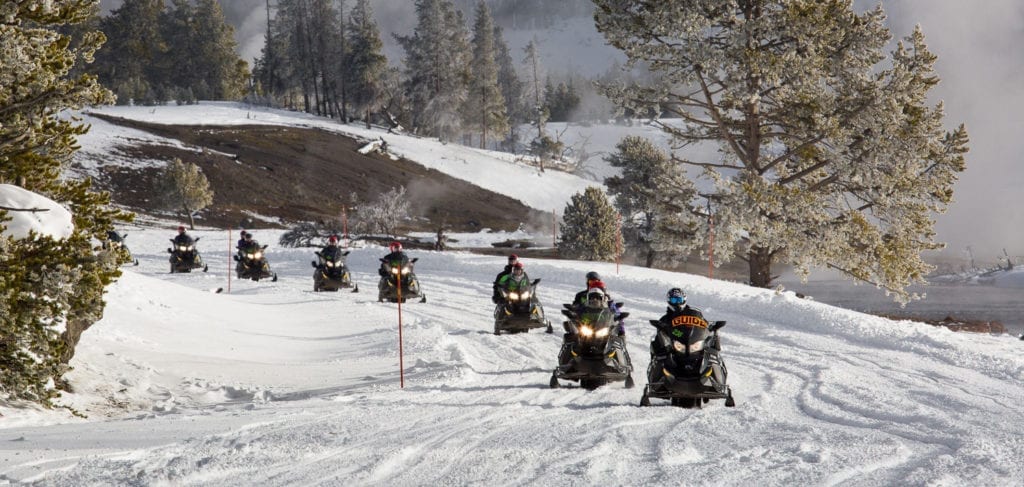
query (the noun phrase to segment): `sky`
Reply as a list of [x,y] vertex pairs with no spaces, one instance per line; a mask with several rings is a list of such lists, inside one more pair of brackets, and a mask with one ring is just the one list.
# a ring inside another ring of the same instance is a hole
[[[538,294],[557,330],[559,304],[572,298],[587,271],[599,271],[613,296],[631,313],[625,327],[637,388],[615,383],[588,392],[565,380],[557,390],[548,387],[561,341],[558,332],[493,336],[490,285],[505,258],[461,252],[409,251],[428,302],[397,305],[376,302],[377,258],[388,252],[383,247],[356,245],[347,259],[360,292],[312,293],[311,248],[287,249],[276,245],[282,230],[251,229],[257,240],[269,244],[267,255],[278,282],[239,281],[230,277],[232,239],[226,231],[201,227],[193,232],[210,272],[168,275],[166,246],[177,222],[145,219],[119,229],[138,262],[107,290],[104,317],[84,333],[67,377],[74,391],[58,401],[74,411],[0,402],[0,482],[59,485],[781,485],[1018,485],[1024,483],[1024,424],[1021,341],[1014,336],[962,333],[908,321],[893,321],[830,306],[785,290],[765,290],[694,275],[605,263],[522,259],[531,278],[541,278]],[[729,322],[720,334],[736,408],[715,400],[696,411],[676,408],[657,398],[650,407],[638,407],[649,359],[650,321],[663,314],[665,290],[680,286],[709,319]],[[579,181],[505,161],[476,150],[395,136],[388,146],[415,154],[482,186],[492,185],[489,171],[506,171],[546,189],[521,194],[529,204],[547,206],[544,193],[571,194]],[[215,123],[261,123],[317,126],[313,116],[220,103],[186,107],[108,107],[107,113],[158,123],[180,123],[183,116]],[[98,124],[80,140],[85,159],[120,142],[146,140],[140,132]],[[458,236],[472,246],[508,239],[508,233]],[[466,163],[490,166],[488,171],[458,171]],[[0,186],[0,198],[15,193]]]

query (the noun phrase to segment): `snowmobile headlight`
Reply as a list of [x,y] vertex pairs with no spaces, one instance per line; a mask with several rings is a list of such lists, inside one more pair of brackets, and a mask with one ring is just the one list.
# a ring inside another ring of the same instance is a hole
[[410,273],[412,268],[406,267],[401,270],[402,275],[406,275]]
[[254,255],[254,259],[258,260],[258,259],[262,258],[263,255],[262,252],[256,252],[252,255]]
[[511,301],[518,301],[520,298],[520,294],[515,292],[509,292],[508,295],[508,299]]
[[331,267],[332,268],[337,266],[337,264],[336,263],[331,261],[327,261],[326,264],[327,267]]
[[704,341],[701,341],[690,344],[690,352],[693,353],[699,352],[703,350],[704,346]]
[[603,329],[597,331],[594,335],[598,338],[601,338],[606,337],[609,333],[610,328],[601,328]]
[[685,352],[685,344],[681,342],[677,341],[673,341],[673,347],[676,351],[681,353]]
[[527,299],[530,297],[530,291],[522,291],[524,292],[520,293],[520,299],[526,300]]
[[179,251],[184,252],[189,250],[188,246],[186,245],[179,245]]
[[579,331],[578,329],[580,335],[586,337],[590,337],[594,335],[594,330],[589,326],[584,325],[584,326],[579,327]]
[[398,267],[394,267],[393,269],[392,267],[392,273],[397,275],[398,274],[400,273],[400,269]]

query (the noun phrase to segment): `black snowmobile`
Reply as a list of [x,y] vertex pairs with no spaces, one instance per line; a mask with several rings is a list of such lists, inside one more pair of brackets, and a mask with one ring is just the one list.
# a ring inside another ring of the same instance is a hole
[[265,257],[265,250],[268,245],[263,245],[253,244],[240,250],[239,254],[233,257],[237,261],[236,268],[236,274],[239,279],[249,279],[256,281],[267,278],[271,278],[272,283],[277,281],[277,274],[271,272],[267,261]]
[[514,291],[506,287],[499,287],[498,291],[502,301],[496,305],[494,312],[494,334],[499,335],[503,332],[513,333],[526,332],[534,328],[546,328],[547,333],[553,333],[552,325],[545,318],[544,311],[536,295],[536,286],[542,280],[538,278],[530,282],[525,282]]
[[[419,258],[414,258],[398,265],[392,265],[387,268],[388,271],[386,275],[381,277],[378,287],[379,292],[378,301],[398,302],[400,292],[402,303],[410,299],[419,298],[421,302],[426,302],[426,296],[421,291],[419,283],[413,271],[413,265]],[[387,264],[387,260],[380,258],[381,263]],[[399,284],[401,288],[399,291]]]
[[315,252],[318,260],[311,262],[312,266],[316,269],[313,274],[314,286],[314,292],[327,291],[337,291],[343,288],[352,288],[352,292],[358,292],[358,286],[353,283],[351,279],[350,273],[345,261],[345,257],[351,252],[348,251],[342,252],[339,250],[335,252]]
[[122,264],[126,264],[130,263],[135,266],[139,266],[139,261],[133,257],[126,245],[125,241],[127,234],[122,235],[115,231],[111,230],[107,232],[107,240],[100,242],[103,249],[112,251],[117,257],[118,263]]
[[166,249],[169,254],[170,269],[170,273],[189,273],[194,269],[200,269],[204,272],[208,272],[208,267],[203,261],[196,248],[196,244],[201,237],[194,238],[188,237],[181,242],[176,243],[174,239],[170,239],[173,247]]
[[[559,354],[559,365],[553,372],[549,384],[552,389],[560,387],[559,380],[579,381],[581,387],[592,390],[613,381],[625,381],[625,388],[634,388],[634,382],[631,376],[632,368],[624,338],[617,333],[618,323],[614,312],[606,307],[598,308],[586,308],[578,315],[572,310],[572,304],[565,304],[562,313],[570,319],[566,323],[568,330],[565,341]],[[619,313],[618,320],[625,319],[630,313]]]
[[727,369],[721,357],[718,330],[725,326],[726,321],[716,321],[709,325],[702,319],[698,318],[677,325],[663,323],[657,320],[650,320],[650,324],[658,330],[652,344],[652,358],[648,373],[648,383],[640,402],[640,406],[650,406],[650,397],[669,399],[672,405],[687,408],[698,408],[712,399],[725,399],[725,407],[734,407],[735,403],[730,388],[727,384]]

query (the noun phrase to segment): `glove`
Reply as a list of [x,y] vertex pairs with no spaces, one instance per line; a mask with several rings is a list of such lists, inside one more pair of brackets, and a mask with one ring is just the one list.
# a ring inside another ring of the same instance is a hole
[[499,304],[501,300],[500,299],[498,296],[492,296],[492,302],[495,304]]

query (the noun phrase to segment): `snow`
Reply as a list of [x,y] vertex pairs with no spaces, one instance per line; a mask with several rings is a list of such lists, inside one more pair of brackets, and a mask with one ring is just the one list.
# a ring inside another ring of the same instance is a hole
[[[277,125],[317,128],[342,134],[369,142],[384,139],[390,153],[410,160],[497,193],[516,199],[537,210],[562,212],[574,194],[599,183],[566,173],[555,171],[524,170],[524,165],[512,154],[477,149],[455,144],[442,143],[436,139],[390,133],[380,128],[367,129],[362,124],[347,125],[313,115],[229,102],[203,102],[197,105],[163,106],[156,107],[116,106],[96,108],[82,115],[84,120],[96,127],[102,121],[88,114],[97,113],[150,123],[181,125]],[[90,161],[105,161],[101,155],[104,148],[121,143],[94,130],[81,138],[80,142]],[[126,131],[119,139],[144,138]]]
[[[75,391],[58,400],[71,411],[0,403],[0,484],[26,482],[47,485],[482,485],[896,485],[1024,485],[1024,426],[1021,342],[1012,336],[959,333],[910,321],[896,322],[773,291],[686,274],[604,263],[524,259],[530,277],[543,279],[537,291],[558,331],[558,307],[582,287],[585,271],[599,271],[615,298],[625,303],[636,389],[614,384],[592,391],[547,387],[561,341],[560,332],[493,336],[490,285],[505,257],[411,250],[428,303],[376,303],[377,259],[387,251],[374,245],[353,249],[347,260],[362,292],[312,293],[312,249],[285,249],[275,244],[282,231],[255,229],[279,282],[230,281],[229,232],[209,229],[194,231],[210,272],[168,275],[166,247],[174,232],[151,223],[128,229],[131,251],[140,261],[107,290],[105,317],[84,333],[67,377]],[[548,171],[542,174],[495,153],[338,124],[299,114],[226,104],[204,104],[197,107],[110,107],[102,112],[158,123],[269,123],[325,127],[373,140],[384,135],[390,150],[550,211],[589,181]],[[722,331],[723,353],[737,405],[727,409],[717,400],[696,411],[675,408],[655,398],[652,407],[637,407],[649,364],[648,346],[653,330],[644,323],[661,315],[665,289],[681,286],[710,319],[729,321]],[[472,246],[531,237],[520,231],[448,235]],[[119,144],[94,131],[81,142],[102,160],[104,148]],[[402,321],[403,372],[399,371],[399,315]]]
[[59,204],[41,195],[10,184],[0,184],[0,206],[10,208],[39,210],[43,211],[8,211],[8,216],[12,220],[0,223],[5,227],[0,234],[17,239],[27,238],[30,231],[59,240],[69,237],[74,232],[74,227],[71,214]]
[[[508,336],[491,335],[490,284],[505,258],[456,252],[410,251],[429,302],[402,305],[405,388],[399,388],[397,305],[375,302],[376,259],[387,250],[374,246],[353,249],[348,261],[362,292],[312,293],[312,249],[267,248],[278,282],[227,282],[227,231],[197,230],[210,273],[168,274],[165,247],[171,230],[133,227],[131,246],[142,265],[128,269],[108,293],[105,317],[84,334],[68,378],[76,389],[60,401],[89,417],[80,419],[63,410],[0,408],[0,480],[58,485],[138,484],[185,485],[237,484],[458,485],[677,484],[955,484],[1006,485],[1023,483],[1024,416],[1019,407],[1024,360],[1015,337],[958,333],[913,322],[894,322],[771,291],[677,273],[603,263],[525,259],[531,278],[542,278],[539,291],[550,318],[578,289],[585,271],[596,269],[631,313],[628,338],[638,387],[629,391],[617,383],[589,392],[576,387],[547,388],[562,337],[538,332]],[[738,407],[726,408],[717,400],[698,410],[677,409],[656,398],[652,407],[638,408],[652,329],[643,324],[661,315],[664,289],[680,285],[709,318],[730,322],[722,331],[723,350]],[[258,230],[260,241],[274,243],[281,231]]]

